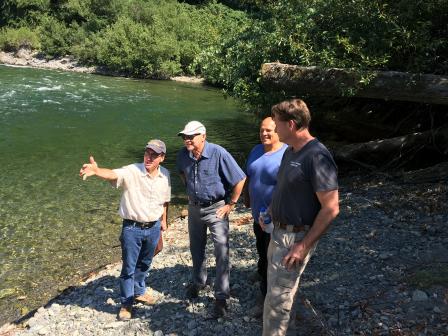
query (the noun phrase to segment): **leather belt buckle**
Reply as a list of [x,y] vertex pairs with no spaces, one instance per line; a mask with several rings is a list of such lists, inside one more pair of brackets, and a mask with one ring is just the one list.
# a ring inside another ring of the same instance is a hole
[[123,223],[127,226],[132,226],[137,227],[143,229],[147,229],[151,228],[155,225],[157,221],[147,222],[140,222],[132,220],[125,219]]
[[143,229],[147,229],[151,228],[155,225],[156,221],[152,221],[154,222],[137,222],[135,223],[139,223],[141,228]]
[[282,223],[275,221],[274,224],[275,227],[279,228],[288,232],[293,232],[295,233],[305,231],[308,229],[306,225],[294,226],[296,225],[290,225]]

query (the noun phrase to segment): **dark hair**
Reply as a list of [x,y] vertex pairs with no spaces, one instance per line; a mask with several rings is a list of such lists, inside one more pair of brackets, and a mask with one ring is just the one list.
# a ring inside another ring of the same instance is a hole
[[303,100],[299,99],[290,99],[277,104],[272,107],[271,112],[272,117],[276,116],[282,121],[287,121],[292,120],[295,122],[297,129],[304,128],[308,128],[311,120],[311,116],[308,108],[306,104]]

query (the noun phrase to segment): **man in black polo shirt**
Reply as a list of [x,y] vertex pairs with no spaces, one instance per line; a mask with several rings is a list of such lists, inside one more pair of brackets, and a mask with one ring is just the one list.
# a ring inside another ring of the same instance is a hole
[[298,288],[300,277],[316,246],[318,240],[324,234],[331,222],[339,214],[338,195],[337,168],[331,155],[325,146],[310,134],[308,128],[311,118],[307,105],[300,98],[282,102],[272,107],[272,114],[280,140],[289,145],[282,159],[277,178],[277,184],[274,191],[271,206],[271,212],[274,226],[268,251],[268,287],[264,305],[263,322],[263,336],[276,336],[285,335],[288,328],[293,301]]

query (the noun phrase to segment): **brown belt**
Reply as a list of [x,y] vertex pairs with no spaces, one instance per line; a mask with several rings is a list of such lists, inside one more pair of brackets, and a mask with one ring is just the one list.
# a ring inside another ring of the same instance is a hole
[[305,225],[297,225],[299,226],[294,225],[290,225],[278,222],[274,222],[274,226],[277,228],[279,228],[288,232],[292,232],[296,233],[298,232],[307,231],[309,228],[309,226]]

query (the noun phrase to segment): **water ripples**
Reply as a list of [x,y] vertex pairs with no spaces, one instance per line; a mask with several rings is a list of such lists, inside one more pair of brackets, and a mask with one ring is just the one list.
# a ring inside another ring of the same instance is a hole
[[[173,172],[172,182],[175,200],[185,199],[181,183],[175,174],[176,151],[183,145],[176,133],[188,121],[194,119],[203,121],[210,133],[209,139],[226,147],[243,163],[244,153],[250,149],[250,122],[238,112],[237,105],[230,99],[224,100],[219,91],[202,89],[196,86],[165,82],[140,81],[127,79],[43,70],[0,67],[0,151],[2,158],[0,169],[0,272],[0,293],[8,293],[0,301],[0,324],[17,317],[24,305],[29,309],[35,308],[57,293],[57,287],[73,284],[80,275],[103,264],[119,259],[118,238],[120,219],[117,213],[120,193],[103,181],[93,178],[83,182],[78,175],[80,166],[93,154],[100,166],[113,168],[141,160],[143,144],[150,138],[162,138],[168,146],[168,153],[164,165]],[[18,295],[26,295],[28,300],[17,301]],[[244,136],[244,141],[234,141],[238,134]],[[254,140],[258,136],[254,130]]]
[[35,89],[35,90],[39,92],[46,91],[58,91],[62,90],[62,85],[56,85],[58,86],[48,87],[39,87]]

